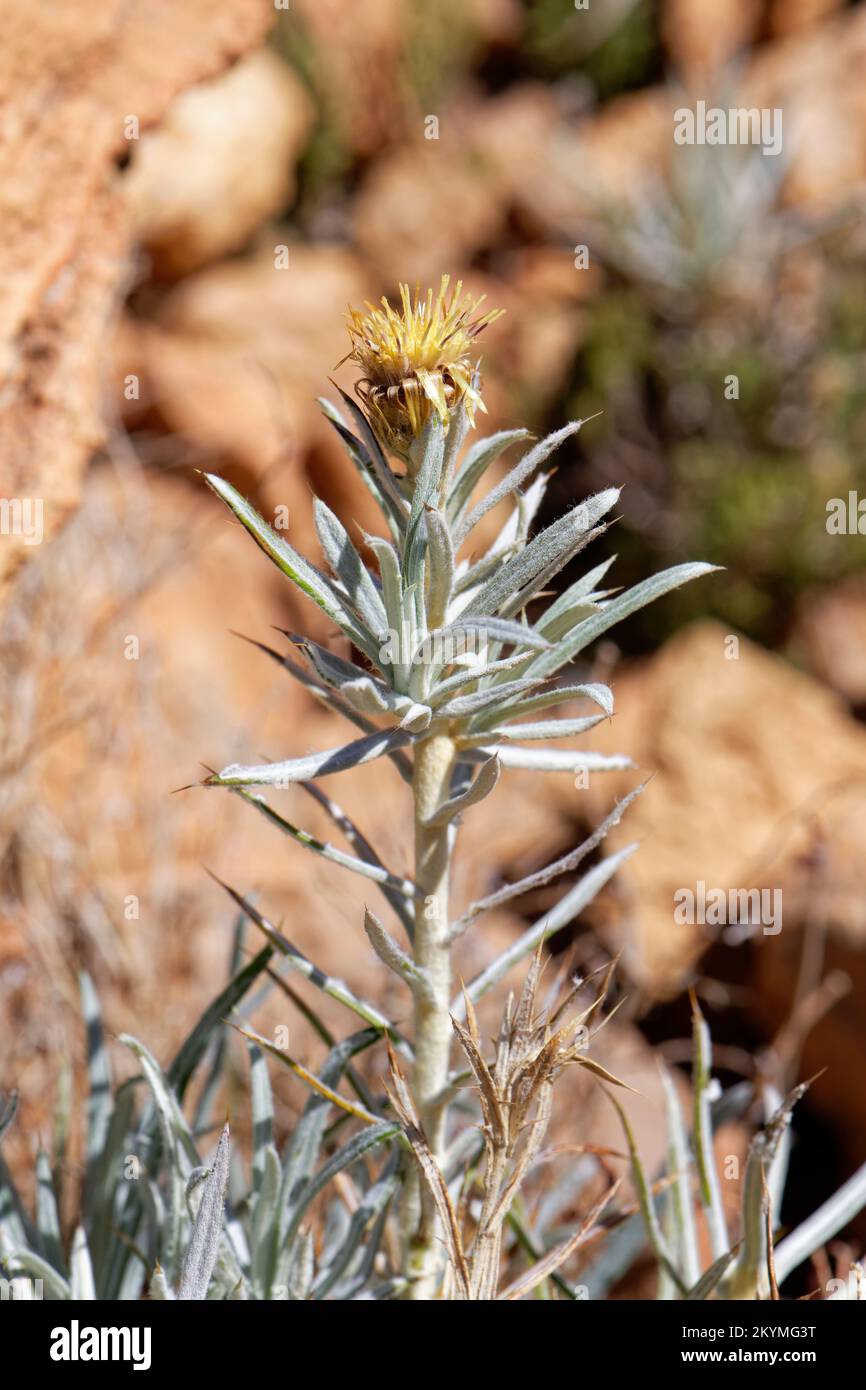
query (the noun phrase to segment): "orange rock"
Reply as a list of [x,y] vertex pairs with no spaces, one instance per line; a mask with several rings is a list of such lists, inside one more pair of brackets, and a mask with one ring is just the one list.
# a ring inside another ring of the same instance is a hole
[[156,273],[173,279],[240,249],[265,220],[284,211],[294,194],[296,161],[305,145],[314,116],[311,100],[297,75],[270,50],[261,50],[241,60],[224,74],[184,91],[172,104],[158,128],[142,137],[122,183],[135,235],[149,253]]
[[796,936],[804,914],[793,890],[799,858],[811,845],[816,828],[836,816],[831,789],[849,790],[854,839],[866,833],[863,780],[866,775],[866,734],[826,688],[740,637],[735,649],[722,626],[704,621],[677,633],[651,660],[621,674],[615,682],[616,716],[589,735],[589,744],[599,750],[626,752],[638,763],[638,773],[596,776],[587,791],[558,790],[572,807],[582,796],[591,820],[601,819],[617,794],[649,774],[653,779],[608,839],[608,851],[636,839],[642,844],[617,877],[617,899],[621,920],[614,933],[624,947],[624,966],[650,998],[668,998],[681,991],[715,932],[711,926],[677,924],[673,912],[675,891],[704,883],[708,888],[781,890],[783,931],[774,935],[757,931],[755,949],[770,970]]
[[866,707],[866,586],[858,576],[827,591],[804,600],[800,607],[791,639],[792,652],[806,663],[817,675],[855,707]]
[[[4,0],[0,85],[4,92],[4,117],[0,130],[0,178],[4,234],[0,263],[0,370],[7,416],[0,445],[0,492],[45,501],[46,535],[52,534],[77,498],[83,468],[105,433],[99,390],[104,342],[127,275],[128,235],[117,206],[115,160],[128,150],[128,141],[159,119],[174,96],[189,84],[209,77],[261,40],[275,13],[267,0],[192,0],[180,8],[169,0],[108,0],[98,7],[74,0],[62,12],[28,11]],[[20,536],[11,535],[0,548],[0,589],[29,550]]]
[[761,21],[762,0],[665,0],[661,8],[660,25],[665,48],[680,77],[689,88],[717,79],[721,69],[748,48],[756,35]]

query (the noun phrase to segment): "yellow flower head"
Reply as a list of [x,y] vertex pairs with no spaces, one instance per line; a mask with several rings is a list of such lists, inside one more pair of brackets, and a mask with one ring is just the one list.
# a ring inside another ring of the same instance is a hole
[[352,348],[348,355],[365,373],[355,385],[373,426],[385,444],[399,454],[405,453],[435,410],[445,424],[455,406],[464,401],[471,422],[476,408],[485,409],[476,381],[473,385],[472,346],[478,334],[505,311],[490,311],[473,318],[485,297],[462,296],[462,281],[458,281],[449,295],[450,276],[443,275],[437,296],[431,288],[422,300],[416,287],[414,304],[407,285],[400,284],[402,312],[396,311],[384,296],[379,309],[367,301],[366,312],[349,308],[348,325]]

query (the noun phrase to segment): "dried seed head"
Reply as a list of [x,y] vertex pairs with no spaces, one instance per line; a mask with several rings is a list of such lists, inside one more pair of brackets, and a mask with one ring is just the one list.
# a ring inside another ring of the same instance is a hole
[[485,297],[463,296],[462,280],[449,292],[450,277],[443,274],[438,294],[430,289],[422,300],[416,287],[414,302],[406,284],[400,284],[402,312],[396,311],[384,296],[379,309],[367,301],[366,312],[349,308],[348,329],[352,345],[348,358],[359,364],[364,374],[355,385],[375,432],[389,449],[403,455],[420,434],[434,410],[446,425],[453,410],[464,401],[471,422],[476,409],[485,410],[471,356],[475,337],[505,311],[496,309],[473,318]]

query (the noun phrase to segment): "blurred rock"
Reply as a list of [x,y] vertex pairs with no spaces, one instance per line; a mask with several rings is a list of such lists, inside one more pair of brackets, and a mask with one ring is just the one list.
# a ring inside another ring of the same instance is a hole
[[[0,184],[3,190],[3,247],[0,256],[0,369],[7,419],[0,445],[4,495],[43,500],[46,535],[53,534],[77,496],[81,471],[104,432],[99,389],[101,355],[111,317],[125,287],[127,238],[115,197],[115,160],[128,151],[128,139],[158,120],[178,91],[219,71],[236,56],[259,43],[275,12],[266,0],[191,0],[181,8],[165,0],[108,0],[99,7],[72,0],[60,9],[26,9],[6,0],[0,6],[4,33],[0,72],[5,116],[0,131]],[[9,535],[0,548],[0,589],[30,549],[19,535]]]
[[[647,662],[623,673],[614,683],[617,715],[589,736],[591,747],[628,753],[638,765],[637,773],[598,775],[586,791],[561,792],[571,804],[584,797],[588,819],[594,823],[607,812],[614,797],[650,774],[651,782],[607,840],[607,853],[635,839],[643,846],[616,878],[625,968],[650,999],[670,998],[682,989],[718,928],[680,924],[674,921],[674,892],[704,882],[707,888],[783,890],[783,931],[777,935],[756,933],[755,949],[771,969],[802,923],[792,889],[800,856],[809,849],[816,830],[834,813],[829,791],[848,787],[860,812],[853,825],[862,852],[866,830],[866,732],[849,717],[837,697],[808,677],[740,637],[736,659],[726,657],[732,636],[716,623],[701,622],[681,631]],[[842,927],[846,913],[862,915],[863,881],[835,909]]]
[[525,14],[518,0],[470,0],[465,6],[462,0],[450,0],[455,9],[459,7],[468,12],[472,26],[479,37],[486,41],[505,45],[519,42],[525,21]]
[[820,23],[830,15],[844,7],[844,0],[770,0],[768,22],[768,29],[775,37],[794,33]]
[[[255,256],[206,269],[177,286],[163,302],[153,320],[136,325],[142,334],[142,354],[151,388],[148,399],[176,431],[258,473],[273,462],[288,438],[303,438],[308,420],[320,418],[315,402],[346,351],[345,315],[347,304],[365,298],[370,285],[355,257],[343,249],[287,244],[288,268],[276,267],[276,246],[263,246]],[[280,232],[273,241],[286,245]]]
[[769,953],[759,941],[753,950],[748,1009],[766,1035],[776,1039],[773,1054],[789,1066],[792,1058],[803,1076],[818,1076],[809,1101],[828,1118],[852,1169],[863,1161],[863,1135],[866,1130],[866,1094],[863,1087],[852,1083],[852,1065],[866,1050],[866,858],[866,781],[858,765],[852,765],[846,778],[833,783],[830,776],[792,836],[801,842],[799,854],[788,846],[778,876],[783,894],[785,925]]
[[440,140],[423,141],[396,148],[373,165],[353,203],[352,220],[357,246],[380,280],[391,288],[400,280],[436,285],[444,269],[456,272],[482,247],[496,241],[502,227],[505,205],[495,181],[481,169],[474,167],[459,139],[453,138],[445,123]]
[[355,0],[349,20],[343,0],[295,0],[287,24],[300,26],[300,35],[292,34],[292,43],[300,45],[328,123],[339,133],[339,141],[357,155],[369,156],[382,146],[406,137],[413,105],[411,91],[402,67],[407,38],[408,19],[404,0]]
[[756,36],[762,17],[763,0],[664,0],[661,10],[660,27],[666,51],[680,78],[690,88],[714,78],[723,66],[741,54]]
[[[542,420],[547,406],[565,386],[581,338],[581,306],[600,281],[598,268],[576,269],[571,249],[532,247],[516,256],[503,293],[491,292],[491,303],[505,303],[510,317],[502,323],[497,364],[505,385],[505,398],[499,411],[506,428],[513,424],[515,398],[522,398],[532,420]],[[494,376],[494,393],[500,382]]]
[[[698,91],[708,106],[782,109],[782,154],[763,158],[781,160],[782,203],[826,215],[850,205],[853,190],[866,176],[866,101],[861,76],[866,55],[866,13],[859,7],[755,49],[747,61],[718,72],[712,89]],[[675,110],[694,100],[660,86],[615,98],[573,128],[562,127],[556,140],[551,178],[543,185],[546,194],[540,210],[556,225],[573,225],[580,215],[610,216],[618,206],[621,215],[657,190],[678,151],[673,138]],[[678,29],[683,45],[683,62],[708,63],[717,38],[710,32],[704,47]],[[726,150],[707,146],[706,159]]]
[[437,139],[424,139],[420,126],[416,137],[388,152],[373,164],[353,204],[353,224],[359,249],[388,286],[400,279],[434,284],[444,269],[456,272],[502,238],[509,218],[516,210],[531,223],[537,221],[536,181],[546,166],[548,149],[557,125],[557,105],[551,89],[538,82],[515,85],[498,97],[461,93],[455,96],[441,117]]
[[550,148],[550,169],[542,185],[543,198],[536,210],[555,227],[573,227],[586,217],[639,197],[648,183],[666,174],[673,149],[673,111],[677,102],[666,89],[650,88],[606,102],[596,113],[573,126],[560,128]]
[[866,707],[866,583],[860,576],[802,602],[790,640],[792,654],[803,661],[822,679],[851,705],[859,708]]
[[866,12],[857,7],[757,51],[745,72],[739,99],[746,104],[784,109],[785,201],[827,211],[849,204],[854,187],[866,177],[866,93],[862,79],[866,54]]
[[79,239],[65,249],[63,261],[8,344],[11,354],[3,384],[4,408],[0,414],[0,496],[33,506],[29,530],[5,529],[0,539],[0,604],[19,563],[39,556],[41,545],[53,537],[79,501],[83,472],[93,452],[103,443],[106,426],[101,406],[104,340],[116,309],[119,276],[129,244],[122,209],[114,193],[105,187],[94,193],[86,209],[82,209],[77,230]]
[[351,24],[347,23],[342,0],[295,0],[283,31],[286,52],[298,58],[310,78],[320,105],[327,146],[323,159],[337,166],[353,157],[368,161],[374,156],[388,154],[423,137],[425,118],[433,113],[450,120],[455,101],[454,93],[471,79],[471,68],[486,46],[510,48],[519,40],[527,22],[520,0],[438,0],[437,5],[421,5],[402,0],[354,0]]
[[270,50],[261,50],[240,61],[219,77],[183,92],[172,104],[158,128],[143,136],[122,183],[135,235],[148,251],[155,274],[171,278],[184,275],[241,248],[264,221],[286,209],[295,192],[295,164],[305,145],[314,117],[311,100],[297,75]]
[[464,139],[474,161],[479,161],[492,196],[515,203],[531,218],[536,173],[544,163],[549,145],[557,127],[558,105],[554,91],[546,84],[525,82],[513,85],[497,96],[475,99],[468,111]]

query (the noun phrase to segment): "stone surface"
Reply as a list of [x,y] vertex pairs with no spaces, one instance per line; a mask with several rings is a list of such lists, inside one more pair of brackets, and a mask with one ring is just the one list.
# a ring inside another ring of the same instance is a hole
[[[46,535],[54,534],[78,496],[82,471],[107,429],[99,389],[110,322],[126,289],[129,238],[116,197],[116,162],[128,149],[126,134],[155,124],[179,90],[210,77],[262,39],[274,13],[267,0],[193,0],[180,7],[167,0],[109,0],[97,6],[78,0],[41,10],[4,0],[1,7],[0,87],[5,95],[0,131],[0,210],[4,238],[0,254],[0,379],[6,418],[0,444],[0,495],[42,501]],[[3,534],[0,550],[0,590],[29,550],[23,535]]]
[[260,50],[246,57],[220,76],[186,90],[174,101],[157,129],[143,135],[122,184],[135,235],[146,250],[156,275],[174,278],[240,250],[267,219],[283,211],[294,195],[296,162],[306,143],[315,116],[310,96],[295,73],[270,50]]
[[[591,822],[605,814],[613,799],[646,777],[653,779],[606,842],[611,850],[637,839],[642,845],[617,877],[617,904],[623,918],[615,933],[624,948],[624,968],[651,999],[670,997],[681,991],[716,932],[710,927],[680,925],[673,920],[674,894],[680,888],[696,889],[697,881],[722,889],[782,889],[783,929],[779,935],[761,935],[755,949],[776,961],[802,925],[803,909],[794,890],[800,857],[811,849],[817,827],[822,827],[832,852],[834,804],[843,793],[851,798],[850,831],[862,853],[866,832],[866,735],[832,691],[740,637],[736,660],[726,657],[732,635],[715,623],[702,622],[681,631],[651,659],[613,678],[617,714],[590,734],[587,743],[598,750],[627,752],[638,765],[636,771],[594,777],[586,791],[558,790],[571,806],[582,796]],[[834,909],[841,931],[864,919],[858,907],[860,888],[852,881],[849,893],[839,893]]]

